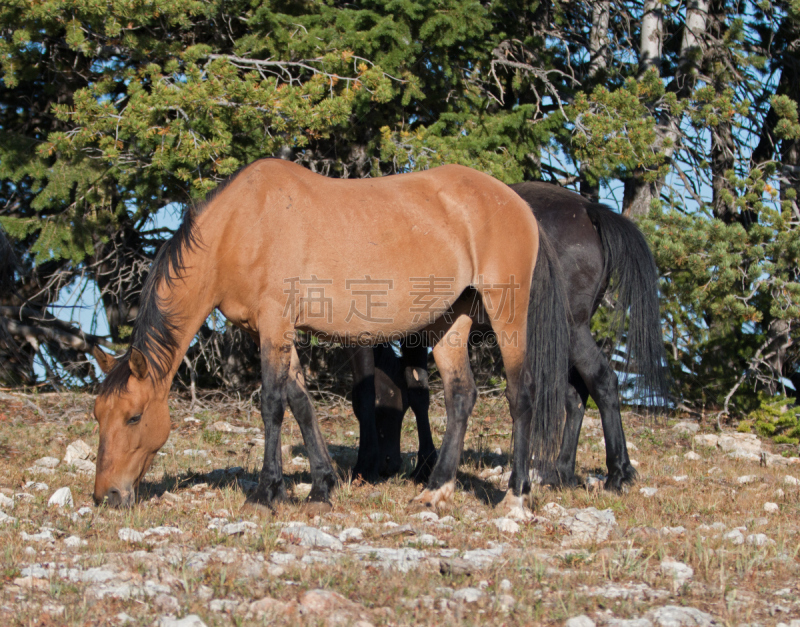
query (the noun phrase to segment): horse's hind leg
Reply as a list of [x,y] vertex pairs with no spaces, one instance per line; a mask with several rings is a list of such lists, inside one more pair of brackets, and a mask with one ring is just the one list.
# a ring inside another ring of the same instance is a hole
[[[636,472],[630,462],[621,417],[618,384],[617,377],[603,354],[597,346],[587,326],[582,326],[575,330],[572,340],[574,349],[575,366],[585,383],[600,412],[606,447],[606,460],[608,471],[608,476],[605,486],[607,490],[621,491],[624,483],[632,483],[636,477]],[[577,438],[572,445],[577,449]]]
[[419,446],[416,467],[410,477],[416,482],[423,483],[427,482],[437,460],[437,453],[433,441],[429,418],[430,395],[427,364],[428,357],[427,348],[420,341],[419,345],[409,346],[403,345],[404,378],[407,386],[408,403],[414,413],[417,426]]
[[287,396],[290,407],[298,423],[307,449],[312,477],[312,486],[308,499],[311,503],[329,503],[330,491],[335,486],[336,480],[333,464],[319,426],[312,403],[306,388],[302,369],[297,352],[292,348],[290,371],[287,383]]
[[356,463],[352,472],[353,479],[359,477],[370,482],[378,481],[381,462],[380,455],[380,446],[377,432],[375,411],[376,405],[375,370],[373,351],[371,347],[356,346],[349,349],[354,382],[352,395],[353,409],[359,424],[359,445]]
[[577,448],[588,395],[588,391],[581,377],[573,367],[570,373],[569,383],[566,393],[566,419],[560,451],[556,466],[557,476],[553,477],[544,477],[544,483],[551,485],[574,487],[577,483],[575,472]]
[[452,499],[455,489],[455,480],[465,437],[468,420],[477,398],[477,390],[470,366],[467,349],[471,320],[467,315],[460,315],[433,349],[433,355],[442,377],[444,388],[447,418],[447,426],[437,462],[433,469],[427,487],[414,501],[429,507],[436,507]]

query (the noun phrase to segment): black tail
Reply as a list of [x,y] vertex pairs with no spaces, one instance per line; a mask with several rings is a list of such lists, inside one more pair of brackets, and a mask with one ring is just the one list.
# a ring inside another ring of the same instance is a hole
[[16,267],[16,261],[11,244],[4,230],[0,226],[0,288],[4,289],[9,289],[13,282],[13,274]]
[[549,466],[555,461],[561,447],[569,363],[569,308],[557,254],[544,231],[540,227],[538,254],[533,276],[527,326],[527,351],[529,366],[527,386],[530,391],[533,410],[531,452],[535,459],[535,466],[541,468]]
[[602,243],[605,275],[610,279],[610,289],[616,292],[618,305],[615,328],[617,344],[622,339],[627,321],[626,348],[626,370],[637,375],[634,394],[649,408],[664,407],[669,397],[670,384],[663,341],[659,307],[658,283],[659,275],[657,266],[644,236],[634,223],[601,204],[588,204],[586,208],[588,215],[598,232]]

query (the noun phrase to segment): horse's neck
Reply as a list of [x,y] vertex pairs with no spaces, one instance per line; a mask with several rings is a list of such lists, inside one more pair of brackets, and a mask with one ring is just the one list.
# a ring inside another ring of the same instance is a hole
[[162,386],[164,394],[166,395],[191,343],[199,330],[216,305],[217,300],[214,265],[212,260],[202,245],[184,252],[184,271],[168,285],[166,281],[162,281],[158,291],[166,310],[174,314],[172,319],[177,326],[176,337],[177,347],[173,355],[168,375],[165,379]]

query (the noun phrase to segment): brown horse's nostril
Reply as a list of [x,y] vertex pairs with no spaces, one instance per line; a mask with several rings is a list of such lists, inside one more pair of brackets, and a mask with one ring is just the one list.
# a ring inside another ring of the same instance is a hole
[[99,506],[104,503],[110,507],[118,508],[121,507],[128,507],[132,505],[131,493],[123,494],[122,491],[115,487],[113,487],[108,489],[105,495],[101,497],[94,496],[95,504]]

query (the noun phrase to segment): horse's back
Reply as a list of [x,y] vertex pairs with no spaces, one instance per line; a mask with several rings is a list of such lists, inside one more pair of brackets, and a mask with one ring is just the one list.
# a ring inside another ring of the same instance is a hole
[[572,316],[575,323],[587,323],[597,305],[598,300],[605,288],[604,258],[601,240],[587,212],[590,201],[576,193],[553,184],[541,182],[527,182],[509,186],[527,202],[545,232],[555,247],[564,276]]

